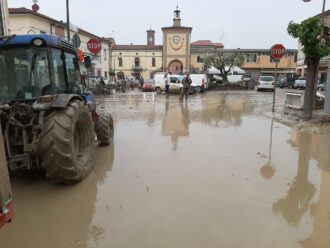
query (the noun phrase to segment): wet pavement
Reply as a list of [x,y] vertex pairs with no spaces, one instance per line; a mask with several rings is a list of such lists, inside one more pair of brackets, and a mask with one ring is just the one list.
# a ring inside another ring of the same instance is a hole
[[[117,94],[100,101],[99,110],[112,113],[115,121],[115,138],[113,146],[98,148],[96,169],[80,184],[70,186],[52,185],[40,175],[29,173],[18,173],[12,176],[16,219],[0,231],[0,247],[68,247],[161,248],[176,247],[180,248],[251,247],[299,247],[330,248],[330,128],[323,128],[319,131],[311,130],[300,131],[274,121],[271,117],[272,93],[263,92],[209,92],[205,94],[191,96],[187,104],[178,102],[178,96],[171,96],[167,101],[164,95],[159,96],[152,93],[131,92],[126,94]],[[279,91],[276,108],[277,112],[281,110],[284,97],[283,91]]]

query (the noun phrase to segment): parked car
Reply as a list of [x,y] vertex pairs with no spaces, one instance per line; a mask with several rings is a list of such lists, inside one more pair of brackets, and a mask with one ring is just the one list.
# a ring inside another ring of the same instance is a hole
[[298,89],[304,89],[306,87],[306,83],[307,79],[306,77],[302,77],[298,78],[297,80],[295,80],[293,88]]
[[143,85],[142,90],[145,91],[155,91],[155,83],[153,79],[149,79],[148,81],[147,79]]
[[[169,89],[170,93],[181,93],[182,87],[183,89],[182,81],[184,77],[183,75],[168,75],[170,83],[169,81],[170,86]],[[157,94],[162,94],[160,93],[165,92],[165,85],[164,74],[162,73],[158,73],[160,74],[155,74],[154,78],[155,82],[155,89]],[[190,94],[194,93],[195,91],[195,86],[193,85],[191,85],[190,90]]]
[[272,76],[261,76],[258,81],[257,86],[257,91],[265,90],[269,90],[274,91],[275,87],[275,78]]
[[199,93],[203,92],[208,89],[208,85],[207,78],[206,74],[190,74],[190,77],[192,81],[192,86],[195,87],[196,92]]
[[323,84],[318,84],[317,89],[319,91],[326,91],[326,83],[321,83]]
[[286,88],[293,88],[294,81],[290,80],[289,81],[286,77],[284,78],[283,78],[279,80],[277,80],[275,84],[277,86],[275,87]]

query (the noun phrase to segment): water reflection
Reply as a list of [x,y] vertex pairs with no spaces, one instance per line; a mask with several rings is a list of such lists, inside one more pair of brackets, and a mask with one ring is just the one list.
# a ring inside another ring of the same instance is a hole
[[[79,184],[67,186],[50,184],[48,180],[36,180],[34,176],[30,177],[26,174],[13,177],[13,189],[15,197],[15,208],[17,217],[13,223],[0,231],[0,247],[21,247],[22,240],[31,247],[85,247],[90,238],[97,240],[102,232],[102,227],[92,225],[92,220],[95,213],[95,202],[97,201],[98,185],[103,183],[112,167],[114,159],[114,150],[113,145],[110,147],[102,147],[97,149],[97,157],[96,166],[89,176]],[[31,209],[35,210],[38,215],[31,213]]]
[[310,213],[313,220],[313,231],[310,236],[306,239],[300,242],[303,247],[307,247],[328,248],[330,247],[330,171],[323,171],[321,176],[320,193],[319,200],[316,204],[311,206]]
[[192,119],[199,121],[213,127],[223,127],[232,126],[237,127],[241,126],[242,122],[242,118],[244,115],[252,113],[254,109],[254,105],[245,97],[239,98],[237,100],[237,97],[233,98],[226,94],[222,94],[214,98],[202,98],[202,111],[198,112],[192,112]]
[[274,176],[275,172],[275,166],[272,162],[272,153],[273,135],[273,131],[274,121],[273,117],[271,121],[270,136],[269,149],[268,160],[267,164],[266,164],[260,169],[260,173],[262,177],[266,179],[270,179]]
[[188,106],[187,102],[183,103],[182,102],[178,103],[173,103],[172,102],[173,106],[170,106],[170,101],[166,99],[165,106],[165,118],[163,119],[162,126],[162,135],[165,136],[169,136],[171,137],[172,145],[172,150],[176,151],[178,148],[179,137],[189,136],[190,115],[189,114]]
[[312,157],[318,160],[318,167],[322,170],[321,177],[320,188],[319,193],[320,191],[318,202],[310,207],[310,214],[313,220],[313,230],[310,236],[306,239],[300,242],[303,247],[311,247],[326,248],[330,247],[330,134],[327,129],[323,131],[325,132],[319,134],[309,135],[312,136],[311,143],[311,153]]
[[300,222],[303,215],[305,214],[316,191],[315,187],[308,179],[309,165],[311,157],[311,134],[302,132],[298,132],[294,131],[290,142],[293,146],[297,146],[299,153],[298,164],[298,168],[297,175],[292,182],[286,196],[273,204],[273,211],[276,213],[280,213],[288,223],[293,226],[297,226]]

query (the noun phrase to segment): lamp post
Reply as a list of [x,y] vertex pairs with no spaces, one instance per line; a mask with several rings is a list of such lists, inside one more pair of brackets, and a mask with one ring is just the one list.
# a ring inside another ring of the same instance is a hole
[[[324,22],[324,16],[325,10],[326,0],[323,0],[323,5],[321,17],[322,25]],[[305,2],[309,2],[312,0],[302,0]]]

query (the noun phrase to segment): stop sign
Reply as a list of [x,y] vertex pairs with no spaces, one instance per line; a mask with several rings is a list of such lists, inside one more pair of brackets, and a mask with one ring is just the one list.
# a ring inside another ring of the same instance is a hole
[[96,54],[100,52],[101,48],[101,42],[100,44],[99,40],[95,39],[90,39],[87,43],[87,48],[91,53]]
[[281,44],[276,44],[271,47],[271,57],[275,59],[280,59],[285,55],[286,51],[285,47]]

